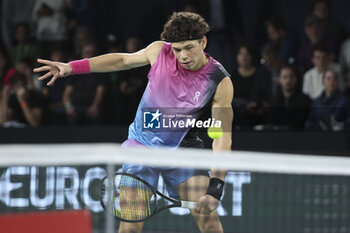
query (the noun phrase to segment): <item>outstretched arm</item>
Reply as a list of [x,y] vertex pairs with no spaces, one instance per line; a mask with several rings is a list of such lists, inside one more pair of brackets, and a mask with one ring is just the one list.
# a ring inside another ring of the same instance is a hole
[[[162,41],[158,41],[151,44],[146,48],[135,53],[130,54],[126,53],[112,53],[99,56],[88,59],[87,64],[89,68],[89,72],[108,72],[125,70],[138,67],[144,66],[149,64],[153,65],[158,56],[161,49],[164,44]],[[39,59],[38,58],[38,62],[44,64],[44,66],[34,69],[34,72],[40,72],[47,71],[47,73],[39,78],[39,80],[43,80],[49,77],[53,76],[48,85],[52,85],[58,77],[65,77],[72,74],[72,66],[68,63],[55,62],[47,60]]]

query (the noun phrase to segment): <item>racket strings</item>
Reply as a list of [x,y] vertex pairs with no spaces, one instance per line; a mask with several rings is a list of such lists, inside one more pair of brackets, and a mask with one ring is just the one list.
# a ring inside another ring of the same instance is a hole
[[153,193],[145,184],[138,180],[134,178],[129,176],[117,175],[114,181],[115,186],[113,190],[114,190],[113,201],[113,214],[118,217],[125,220],[132,221],[137,221],[145,219],[152,215],[154,211],[154,201],[151,201]]

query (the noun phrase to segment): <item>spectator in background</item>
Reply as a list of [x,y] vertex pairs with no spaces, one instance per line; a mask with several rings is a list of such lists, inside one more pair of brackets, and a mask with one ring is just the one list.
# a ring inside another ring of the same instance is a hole
[[5,50],[0,50],[0,82],[5,85],[9,85],[11,76],[15,73],[15,69],[11,67],[11,63],[9,58],[8,55]]
[[[136,111],[143,92],[146,86],[147,74],[149,67],[148,66],[135,69],[119,72],[117,81],[116,86],[117,84],[116,109],[123,109],[124,114],[119,114],[116,116],[117,124],[122,125],[129,125],[133,120],[135,111]],[[136,37],[131,37],[127,39],[125,47],[127,53],[133,53],[139,51],[142,47],[140,39]]]
[[198,11],[198,10],[195,3],[191,1],[189,2],[183,3],[183,5],[182,5],[180,10],[179,8],[179,11],[183,11],[188,12],[197,13]]
[[346,86],[350,86],[350,36],[342,45],[340,50],[340,54],[339,61],[341,69],[341,77],[344,81],[346,85]]
[[301,47],[298,52],[297,63],[301,68],[304,71],[308,70],[313,67],[312,56],[313,58],[313,51],[315,47],[322,47],[326,48],[329,53],[335,56],[337,50],[336,47],[336,43],[330,38],[323,38],[323,32],[322,23],[320,19],[315,16],[311,15],[306,20],[305,25],[306,41]]
[[205,17],[208,21],[211,28],[210,32],[208,34],[208,43],[207,50],[210,55],[214,57],[225,67],[229,70],[232,70],[234,66],[233,65],[232,60],[234,60],[234,54],[233,52],[243,40],[243,25],[241,12],[239,8],[238,0],[199,0],[197,3],[198,14],[199,13]]
[[304,125],[307,118],[310,104],[310,99],[305,95],[301,91],[298,87],[298,78],[296,69],[290,65],[286,65],[281,68],[280,73],[278,80],[279,86],[280,87],[277,93],[273,96],[271,106],[270,114],[269,118],[269,122],[274,128],[279,129],[300,129],[304,128]]
[[[62,125],[67,124],[66,114],[65,109],[63,103],[63,94],[67,83],[67,79],[59,79],[55,81],[55,85],[50,86],[44,85],[42,92],[44,96],[48,106],[49,112],[49,123],[55,125]],[[51,50],[50,60],[55,61],[66,62],[67,60],[66,54],[64,49],[60,47],[56,47]]]
[[[121,72],[112,72],[108,74],[109,78],[107,80],[107,84],[108,88],[106,90],[106,114],[105,123],[108,124],[119,124],[119,123],[123,117],[120,117],[120,101],[122,101],[118,98],[120,97],[120,92],[119,88],[120,82],[119,76]],[[109,42],[107,46],[108,50],[107,49],[108,53],[120,53],[125,51],[125,44],[120,41],[119,41],[114,37],[109,37],[113,40],[109,40]]]
[[272,78],[271,86],[270,91],[271,89],[272,94],[275,94],[277,90],[278,85],[279,71],[284,64],[284,62],[282,58],[281,53],[280,47],[276,44],[272,42],[269,42],[263,47],[262,52],[262,62],[265,67],[271,72]]
[[15,41],[15,45],[10,51],[12,64],[18,69],[19,68],[18,66],[21,59],[25,57],[30,58],[32,63],[34,63],[36,58],[39,56],[39,48],[37,44],[32,42],[31,39],[31,32],[28,24],[26,23],[21,23],[17,25],[16,24],[14,35]]
[[[103,111],[102,106],[106,87],[105,86],[105,74],[92,73],[90,74],[84,74],[69,80],[70,82],[65,88],[63,96],[63,101],[67,118],[69,123],[74,125],[98,124],[102,123],[103,117]],[[84,46],[82,52],[82,58],[89,58],[97,55],[97,49],[95,44],[91,43]]]
[[[67,18],[68,22],[67,26],[68,32],[70,38],[74,37],[74,33],[79,26],[84,26],[90,28],[91,30],[95,30],[95,29],[99,24],[98,18],[97,17],[99,13],[97,9],[98,9],[98,4],[102,2],[100,1],[82,0],[71,0],[70,3],[70,9],[67,13]],[[107,7],[113,9],[112,1],[110,1]]]
[[240,1],[240,5],[242,6],[242,10],[246,13],[243,16],[244,18],[245,40],[247,40],[249,44],[261,49],[268,41],[268,35],[266,34],[266,30],[264,25],[265,21],[273,15],[280,11],[278,7],[280,1],[276,0],[258,0],[253,3],[249,1]]
[[346,129],[350,130],[350,86],[347,86],[346,91],[345,89],[345,94],[337,107],[335,113],[335,120],[339,122],[344,122],[345,124]]
[[342,25],[338,22],[331,16],[331,12],[332,6],[330,0],[314,0],[313,3],[313,15],[320,19],[321,21],[322,26],[323,30],[323,38],[332,40],[334,42],[334,46],[335,50],[330,59],[333,61],[337,61],[338,56],[338,52],[341,44],[345,38],[345,30]]
[[337,72],[328,69],[325,73],[323,80],[324,90],[321,95],[312,101],[312,103],[308,119],[306,123],[305,128],[310,129],[320,129],[327,130],[332,129],[331,120],[332,115],[334,115],[337,105],[339,105],[341,98],[342,100],[342,95],[338,87],[339,79]]
[[41,91],[42,89],[42,82],[39,80],[38,79],[39,75],[34,73],[33,70],[33,64],[32,59],[28,57],[25,57],[21,59],[18,66],[17,71],[22,74],[26,77],[26,81],[28,89],[32,89],[34,90]]
[[67,27],[67,19],[65,13],[70,7],[70,0],[35,0],[33,11],[33,18],[36,24],[36,37],[39,41],[48,42],[58,41],[62,41],[66,39]]
[[271,84],[271,75],[266,69],[260,66],[257,66],[253,50],[248,45],[241,45],[238,49],[237,58],[238,68],[231,72],[231,78],[235,86],[240,87],[235,90],[235,99],[233,102],[233,107],[235,110],[235,125],[241,127],[250,127],[260,123],[258,119],[262,117],[258,114],[263,111],[263,102],[268,102],[269,100]]
[[[312,99],[317,98],[321,94],[324,89],[323,81],[323,77],[327,69],[331,69],[337,72],[341,71],[339,65],[334,63],[330,63],[329,55],[326,49],[322,47],[315,47],[312,60],[314,67],[306,72],[303,79],[303,92],[307,95]],[[339,79],[339,85],[342,91],[344,85],[341,79]]]
[[74,46],[75,50],[74,52],[76,56],[80,56],[82,54],[82,50],[84,46],[91,43],[94,39],[94,38],[90,30],[87,26],[79,26],[76,31],[74,41]]
[[23,74],[17,73],[11,77],[10,81],[10,85],[6,85],[3,89],[2,93],[1,114],[0,124],[1,124],[5,127],[23,127],[27,125],[34,127],[39,126],[42,121],[45,108],[43,99],[41,94],[37,91],[28,89],[27,87],[26,78]]
[[34,28],[34,23],[32,19],[32,13],[35,0],[2,0],[1,17],[1,22],[2,36],[7,50],[11,49],[13,45],[12,36],[14,33],[15,26],[19,23],[25,22],[32,28]]
[[281,55],[283,59],[286,64],[293,64],[295,61],[296,56],[296,52],[298,48],[298,40],[287,31],[287,27],[285,21],[282,17],[277,16],[273,16],[271,17],[265,21],[265,26],[268,36],[269,40],[275,43],[279,46],[281,51]]

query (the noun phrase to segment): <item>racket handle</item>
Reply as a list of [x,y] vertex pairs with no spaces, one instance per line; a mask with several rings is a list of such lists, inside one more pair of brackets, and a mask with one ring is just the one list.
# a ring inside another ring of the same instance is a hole
[[185,201],[181,201],[181,207],[191,209],[195,209],[197,202]]

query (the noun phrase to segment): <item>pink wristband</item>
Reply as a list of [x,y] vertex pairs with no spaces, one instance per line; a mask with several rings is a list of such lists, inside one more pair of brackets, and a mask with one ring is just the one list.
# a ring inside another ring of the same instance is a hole
[[72,69],[72,73],[70,74],[85,74],[90,73],[90,66],[89,61],[86,57],[85,59],[79,60],[74,61],[70,62],[69,63]]

